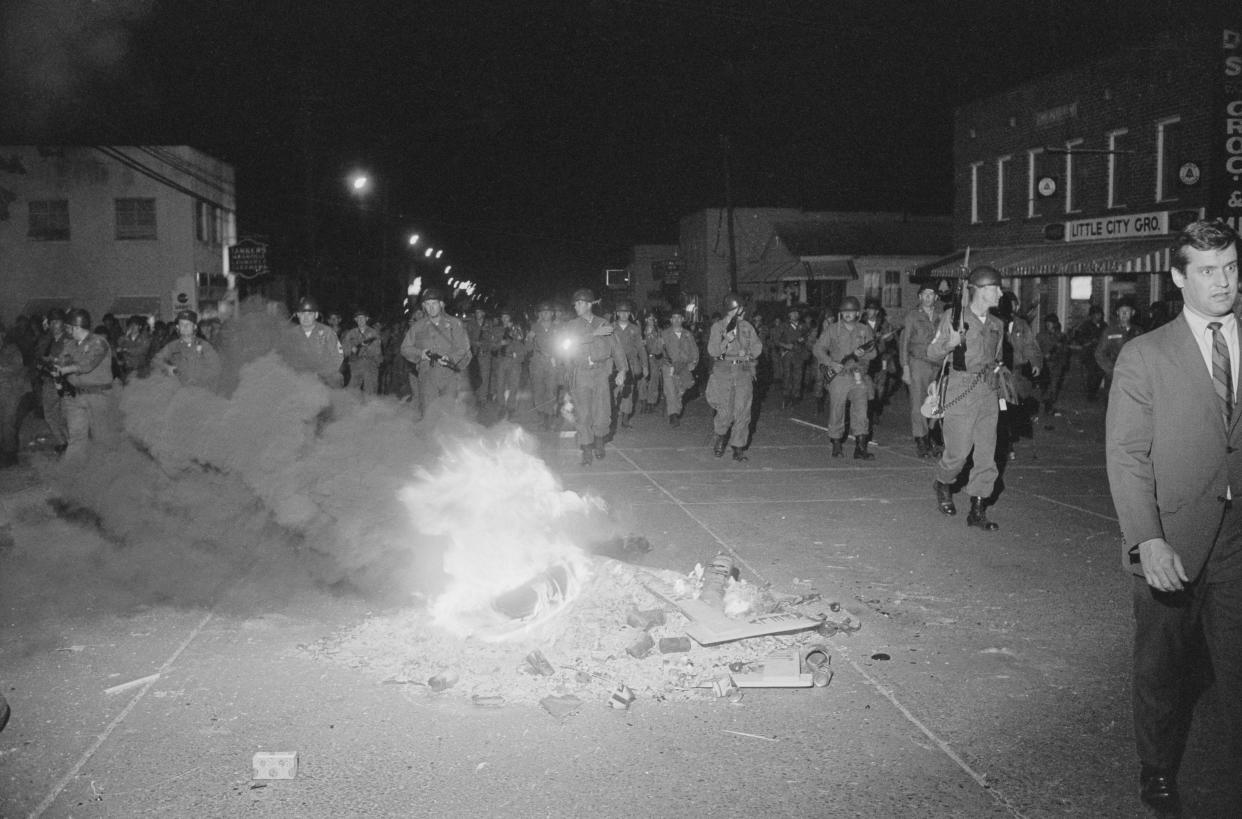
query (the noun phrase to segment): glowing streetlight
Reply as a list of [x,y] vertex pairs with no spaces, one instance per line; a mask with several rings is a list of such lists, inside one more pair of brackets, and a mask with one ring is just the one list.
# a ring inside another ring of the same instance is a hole
[[443,253],[443,250],[437,250],[434,255],[436,259],[442,258],[441,257]]
[[452,268],[452,264],[445,266],[444,272],[446,275],[450,273]]
[[363,194],[369,191],[371,183],[370,177],[366,174],[361,172],[357,172],[350,177],[349,184],[355,194]]
[[417,245],[420,239],[420,235],[416,233],[409,235],[408,244],[412,247]]
[[434,248],[429,247],[425,250],[424,255],[426,257],[431,257],[434,252]]

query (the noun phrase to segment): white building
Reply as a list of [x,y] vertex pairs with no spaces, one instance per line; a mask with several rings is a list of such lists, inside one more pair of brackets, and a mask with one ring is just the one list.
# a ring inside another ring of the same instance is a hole
[[108,311],[120,317],[139,313],[169,320],[176,310],[188,307],[202,312],[225,308],[235,293],[227,273],[227,248],[236,242],[234,170],[231,166],[188,146],[9,146],[0,148],[0,319],[9,324],[19,314],[41,314],[54,307],[85,307],[96,323]]

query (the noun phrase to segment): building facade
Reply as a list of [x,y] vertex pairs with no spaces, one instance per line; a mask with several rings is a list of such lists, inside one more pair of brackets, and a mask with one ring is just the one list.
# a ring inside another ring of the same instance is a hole
[[961,107],[955,113],[954,160],[955,171],[954,254],[917,272],[921,276],[954,278],[965,268],[987,263],[996,267],[1031,315],[1057,314],[1065,326],[1077,324],[1094,304],[1109,314],[1122,298],[1134,303],[1141,311],[1176,311],[1179,294],[1168,275],[1170,240],[1189,222],[1205,216],[1225,218],[1238,225],[1242,202],[1242,29],[1225,25],[1169,34],[1157,41],[1133,45],[1128,51],[1051,75]]
[[[917,216],[895,213],[810,212],[784,208],[734,208],[733,246],[737,269],[737,289],[758,309],[770,309],[782,304],[803,304],[815,310],[834,309],[845,296],[879,299],[891,317],[901,315],[913,304],[916,288],[911,276],[918,267],[939,259],[952,248],[952,222],[949,216]],[[680,254],[683,261],[682,290],[688,296],[699,296],[706,315],[718,310],[722,298],[731,288],[730,251],[727,210],[709,209],[683,217],[680,226]]]
[[227,267],[227,248],[236,242],[234,168],[189,146],[12,146],[0,148],[0,318],[8,324],[19,314],[39,315],[54,307],[85,307],[96,321],[109,312],[121,317],[138,314],[169,320],[177,309],[189,308],[200,311],[227,310],[235,293]]

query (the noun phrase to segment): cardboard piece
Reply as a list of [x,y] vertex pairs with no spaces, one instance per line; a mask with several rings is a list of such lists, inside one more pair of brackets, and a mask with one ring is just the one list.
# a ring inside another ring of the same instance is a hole
[[258,780],[285,779],[295,779],[299,762],[298,751],[261,751],[255,753],[252,759],[253,779]]
[[814,682],[812,673],[802,673],[800,654],[794,650],[781,650],[773,653],[764,659],[763,663],[732,674],[734,683],[738,688],[797,687],[812,687]]
[[724,612],[700,600],[678,598],[670,585],[654,575],[646,574],[642,579],[643,585],[654,594],[675,606],[691,621],[685,629],[685,633],[701,645],[711,645],[765,635],[797,632],[817,628],[821,622],[789,611],[755,616],[747,620],[739,620],[728,617]]

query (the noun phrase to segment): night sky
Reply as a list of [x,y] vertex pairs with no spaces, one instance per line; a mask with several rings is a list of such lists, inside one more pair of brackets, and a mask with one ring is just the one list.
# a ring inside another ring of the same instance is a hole
[[726,203],[723,137],[730,143],[734,205],[949,213],[953,106],[1062,67],[1100,56],[1193,16],[1196,4],[1181,2],[839,2],[835,0],[570,0],[559,2],[240,0],[6,0],[0,4],[0,137],[6,142],[145,144],[192,144],[236,165],[241,232],[264,235],[294,260],[309,239],[334,249],[359,243],[362,215],[343,182],[351,169],[365,166],[387,190],[388,225],[418,229],[444,247],[462,272],[501,292],[521,281],[534,290],[593,277],[602,266],[624,263],[631,244],[675,242],[682,215]]

